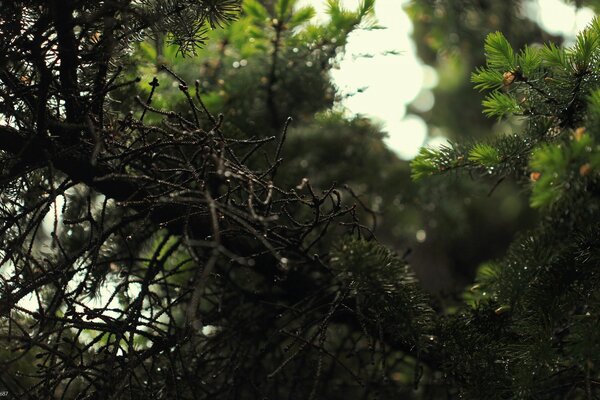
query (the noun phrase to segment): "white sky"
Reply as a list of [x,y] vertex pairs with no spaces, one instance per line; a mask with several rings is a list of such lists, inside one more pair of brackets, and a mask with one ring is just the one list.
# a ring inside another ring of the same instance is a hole
[[[437,84],[437,75],[433,69],[422,64],[415,54],[415,47],[411,38],[413,28],[412,23],[402,8],[410,0],[376,0],[375,12],[379,25],[388,28],[383,30],[360,30],[353,33],[349,39],[344,57],[340,63],[340,69],[332,71],[332,76],[342,93],[353,93],[362,88],[367,88],[362,92],[345,99],[342,104],[353,114],[361,114],[382,122],[389,135],[385,143],[403,159],[412,159],[423,145],[434,145],[445,142],[444,138],[428,136],[426,124],[416,115],[406,115],[406,105],[410,103],[424,112],[434,106],[434,98],[430,89]],[[550,33],[564,35],[567,43],[572,42],[577,32],[585,27],[594,17],[594,12],[587,7],[576,11],[574,6],[565,4],[560,0],[528,0],[525,5],[525,14],[538,21]],[[326,2],[322,0],[300,0],[300,4],[310,4],[318,10],[318,19],[325,19]],[[343,4],[351,9],[355,9],[360,0],[343,0]],[[401,53],[396,55],[384,54],[392,50]],[[365,54],[373,55],[368,58],[359,56]]]

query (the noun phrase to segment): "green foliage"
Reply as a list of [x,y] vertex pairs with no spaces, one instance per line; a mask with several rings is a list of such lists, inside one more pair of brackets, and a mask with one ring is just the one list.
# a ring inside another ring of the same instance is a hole
[[600,147],[596,144],[591,136],[582,132],[583,128],[573,138],[565,143],[544,145],[536,149],[532,155],[530,162],[531,169],[540,175],[533,185],[531,200],[532,207],[548,207],[559,201],[567,194],[575,189],[587,186],[588,177],[597,174],[600,156]]
[[497,92],[493,92],[489,94],[483,102],[484,110],[485,114],[491,117],[496,117],[500,118],[514,114],[519,113],[521,109],[516,98],[508,94],[501,93]]
[[404,261],[385,247],[374,242],[352,240],[338,245],[331,255],[331,267],[338,275],[340,279],[348,285],[356,297],[358,302],[357,306],[360,310],[361,316],[377,326],[378,330],[398,341],[404,341],[409,346],[421,347],[429,343],[430,335],[434,332],[435,322],[435,314],[430,305],[430,300],[420,287],[414,275]]
[[535,47],[525,46],[519,53],[517,57],[518,72],[519,72],[526,77],[534,75],[539,69],[541,65],[542,61],[542,56],[540,52],[539,48]]
[[[345,9],[338,0],[328,3],[331,21],[327,23],[316,23],[312,21],[315,11],[312,6],[298,7],[296,0],[279,0],[271,7],[259,0],[245,0],[242,4],[244,12],[237,20],[229,23],[223,29],[213,30],[207,33],[207,45],[196,50],[196,58],[177,58],[177,51],[165,41],[146,41],[139,44],[139,50],[130,64],[130,78],[142,75],[139,85],[143,99],[149,95],[151,88],[148,84],[164,64],[190,83],[201,77],[200,88],[207,107],[213,113],[224,112],[226,123],[249,135],[257,133],[264,137],[279,133],[286,118],[290,116],[296,121],[310,118],[316,113],[331,106],[335,97],[335,90],[326,71],[335,67],[334,58],[342,50],[349,32],[360,26],[366,28],[374,26],[372,1],[364,1],[354,10]],[[181,100],[180,92],[177,87],[162,88],[153,98],[153,104],[160,109],[172,107],[188,114],[187,102]],[[126,108],[131,102],[131,96],[123,96],[120,108]]]
[[295,0],[277,0],[275,4],[275,15],[283,20],[285,20],[291,12],[296,2]]
[[482,144],[476,144],[469,153],[469,160],[474,162],[480,164],[485,167],[493,167],[498,164],[501,160],[497,149],[490,145]]
[[351,11],[344,8],[340,0],[327,0],[328,12],[331,18],[332,27],[337,30],[343,31],[347,31],[353,27],[366,20],[373,12],[375,0],[362,0],[359,5],[356,11]]
[[513,71],[516,67],[516,60],[514,52],[508,41],[501,32],[493,32],[495,33],[490,33],[486,39],[484,46],[487,60],[488,67],[493,69],[505,71]]
[[153,269],[158,267],[164,274],[163,278],[170,284],[184,286],[187,281],[192,278],[194,269],[193,259],[186,249],[183,248],[181,240],[174,236],[169,235],[166,231],[158,231],[143,247],[140,255],[143,261],[141,267],[143,270],[148,269]]
[[[488,61],[471,76],[476,89],[492,91],[484,101],[485,114],[502,118],[503,128],[517,132],[484,139],[454,140],[438,149],[424,148],[411,164],[414,180],[451,171],[464,171],[499,182],[483,193],[446,190],[465,184],[445,175],[419,187],[408,182],[408,168],[385,147],[381,128],[363,118],[330,111],[336,95],[328,73],[353,28],[372,25],[373,1],[364,1],[353,11],[343,9],[340,1],[329,0],[330,24],[311,24],[312,7],[298,9],[296,0],[246,1],[241,18],[232,23],[227,10],[238,2],[201,1],[213,11],[182,30],[230,23],[226,28],[205,33],[211,40],[197,52],[200,58],[182,60],[168,43],[177,37],[168,29],[139,44],[127,70],[128,78],[143,75],[138,87],[132,81],[85,118],[103,134],[99,152],[85,175],[72,167],[81,160],[64,163],[53,147],[74,142],[51,136],[33,156],[22,157],[39,139],[38,131],[13,134],[13,127],[2,127],[7,137],[32,139],[16,151],[4,140],[10,190],[3,209],[4,249],[20,249],[2,286],[1,309],[18,308],[16,286],[29,279],[44,302],[56,304],[43,313],[29,312],[1,326],[3,336],[36,344],[36,350],[1,354],[24,360],[1,372],[2,384],[34,357],[45,359],[30,377],[44,376],[46,393],[81,389],[92,375],[102,376],[88,385],[90,396],[118,390],[113,398],[239,398],[407,398],[522,399],[594,398],[600,373],[600,336],[597,325],[600,308],[600,241],[597,230],[600,225],[600,96],[596,22],[581,35],[573,49],[527,47],[516,53],[502,33],[492,33],[484,43]],[[476,257],[459,253],[481,247],[485,258],[473,285],[461,296],[435,301],[422,288],[407,262],[426,256],[438,275],[446,258],[458,264]],[[502,226],[504,214],[518,220],[515,191],[509,188],[500,201],[490,195],[506,177],[531,190],[531,205],[539,209],[536,227],[519,235],[504,255],[492,256],[497,240],[484,235],[487,225]],[[30,230],[40,228],[61,180],[76,188],[61,213],[69,232],[52,231],[51,258],[33,247]],[[107,305],[93,308],[79,299],[100,293],[106,280],[115,295]],[[416,258],[401,257],[378,242],[413,244],[418,227]],[[82,129],[76,150],[88,166],[91,133]],[[79,126],[52,109],[33,118],[57,115],[54,125]],[[68,102],[70,94],[48,84],[51,98]],[[40,128],[27,112],[19,112],[20,126]],[[54,152],[43,169],[29,159]],[[20,102],[27,104],[44,87],[40,82]],[[456,53],[450,57],[455,73],[466,68]],[[15,158],[28,167],[11,177]],[[440,30],[431,37],[432,46],[440,46]],[[451,9],[437,1],[441,15]],[[171,23],[184,21],[174,10]],[[383,209],[385,217],[378,227],[375,223]],[[481,24],[475,11],[469,21]],[[137,108],[130,106],[138,90]],[[60,68],[48,66],[62,78]]]
[[533,154],[530,163],[533,170],[541,174],[540,178],[535,182],[533,191],[531,197],[531,206],[538,207],[548,205],[559,197],[562,192],[561,184],[565,178],[564,174],[569,161],[559,145],[547,145],[537,149]]
[[[487,67],[477,69],[471,78],[477,90],[491,90],[483,102],[484,114],[499,118],[524,117],[532,121],[524,133],[518,137],[504,137],[491,144],[474,143],[467,155],[469,161],[488,167],[499,167],[504,172],[511,170],[526,176],[533,171],[535,178],[532,188],[531,205],[535,207],[549,206],[564,197],[571,198],[575,187],[583,188],[595,167],[597,146],[590,136],[576,133],[576,139],[570,140],[570,133],[587,119],[591,121],[598,112],[600,102],[597,93],[597,84],[590,69],[590,61],[598,56],[600,28],[596,19],[586,30],[579,34],[576,44],[571,49],[562,49],[553,44],[538,48],[526,47],[515,56],[511,46],[503,35],[497,32],[489,35],[485,43]],[[438,168],[443,164],[448,165],[450,157],[456,167],[473,168],[470,164],[457,162],[466,155],[460,152],[446,153],[424,151],[413,162],[413,177],[418,178],[432,173],[445,171],[449,168]],[[516,160],[531,159],[529,166]],[[524,146],[520,152],[517,147],[520,140]]]
[[542,64],[549,67],[566,69],[568,66],[568,59],[566,51],[562,48],[553,43],[549,43],[544,45],[541,49]]
[[600,223],[599,132],[600,83],[598,65],[600,28],[596,19],[585,31],[579,34],[575,45],[567,50],[551,44],[538,49],[526,47],[516,55],[502,34],[490,34],[485,44],[487,66],[476,70],[472,77],[476,89],[492,91],[483,103],[487,115],[513,119],[519,116],[518,133],[484,141],[458,141],[450,147],[434,151],[425,148],[412,164],[414,178],[447,171],[452,164],[458,170],[480,170],[486,174],[517,178],[530,191],[530,206],[539,209],[539,220],[535,228],[519,235],[503,257],[483,263],[478,272],[475,283],[462,296],[468,308],[460,308],[441,322],[439,337],[444,341],[444,365],[463,397],[494,399],[517,398],[593,398],[597,393],[590,383],[600,375],[597,365],[599,336],[591,321],[595,321],[600,299],[596,264],[600,260],[597,229]]
[[593,91],[592,91],[587,100],[589,109],[589,112],[591,116],[596,118],[600,117],[600,90],[595,90]]
[[243,4],[243,9],[246,15],[260,22],[265,21],[269,19],[269,13],[265,7],[257,0],[246,0]]
[[442,146],[437,149],[422,148],[418,156],[411,161],[412,178],[417,180],[429,176],[454,170],[460,171],[465,170],[476,171],[485,175],[502,176],[509,174],[521,173],[526,168],[526,164],[532,145],[527,137],[515,134],[502,136],[482,143],[464,140],[464,143],[452,142],[447,146]]
[[488,89],[499,89],[504,86],[503,81],[503,75],[501,71],[481,68],[479,68],[471,75],[471,82],[475,83],[475,88],[482,91]]
[[291,17],[289,23],[292,28],[308,23],[316,14],[316,12],[314,8],[310,6],[307,6],[296,10]]
[[418,155],[413,159],[411,163],[412,175],[413,179],[418,180],[423,178],[434,174],[440,172],[440,166],[438,165],[439,159],[439,152],[430,148],[424,147],[420,149],[420,150]]
[[600,45],[599,39],[600,31],[600,25],[597,19],[587,29],[579,33],[574,46],[569,53],[573,67],[575,73],[584,73],[589,72],[590,64],[597,55]]
[[184,56],[193,55],[206,44],[208,37],[208,31],[220,28],[236,19],[241,8],[241,0],[208,0],[179,3],[174,1],[158,0],[141,0],[135,4],[136,10],[142,17],[144,24],[154,32],[164,35],[169,43],[176,46],[178,52]]
[[482,302],[488,301],[492,292],[490,292],[491,285],[498,279],[497,265],[489,262],[484,263],[478,268],[475,280],[476,283],[463,292],[462,297],[466,304],[476,309],[477,309]]

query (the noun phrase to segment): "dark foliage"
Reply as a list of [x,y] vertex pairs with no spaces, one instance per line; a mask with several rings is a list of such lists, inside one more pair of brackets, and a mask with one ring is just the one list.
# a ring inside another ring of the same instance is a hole
[[[153,80],[148,98],[136,98],[136,106],[124,114],[115,111],[112,93],[136,83],[123,78],[119,62],[138,39],[164,33],[184,53],[203,43],[205,30],[229,21],[238,9],[238,2],[129,1],[20,1],[2,4],[1,46],[3,54],[0,79],[2,124],[1,293],[2,386],[14,397],[51,398],[209,398],[316,397],[318,392],[340,393],[322,383],[333,378],[339,388],[369,392],[384,376],[357,378],[356,373],[376,356],[363,321],[349,306],[355,304],[352,279],[339,279],[320,243],[325,234],[371,237],[370,229],[360,224],[355,205],[345,206],[341,197],[353,198],[353,191],[331,188],[317,192],[306,179],[290,190],[273,184],[282,162],[281,155],[290,119],[280,121],[280,135],[256,139],[236,139],[223,133],[223,115],[212,115],[203,104],[198,83],[192,86],[165,67],[168,86],[174,81],[189,108],[183,113],[152,107],[152,99],[165,82]],[[261,170],[250,170],[246,165],[268,144],[274,144]],[[350,363],[340,361],[349,353],[355,356]],[[411,342],[421,340],[415,331]],[[393,259],[400,269],[404,262]]]
[[[206,31],[229,23],[241,9],[237,1],[117,1],[1,1],[0,72],[0,186],[0,386],[15,398],[335,399],[364,398],[593,399],[599,390],[600,340],[596,324],[600,308],[598,171],[600,164],[598,137],[600,118],[600,22],[581,34],[574,48],[528,48],[516,53],[500,33],[489,35],[485,47],[487,65],[472,76],[478,88],[491,91],[484,103],[488,115],[525,119],[523,132],[484,142],[459,143],[438,150],[424,149],[412,164],[414,177],[464,170],[498,177],[513,176],[532,189],[531,206],[541,209],[537,227],[516,239],[504,257],[481,267],[476,285],[463,295],[465,302],[451,308],[438,307],[419,287],[405,260],[377,243],[358,210],[370,211],[353,190],[319,182],[320,190],[306,178],[294,183],[282,158],[290,123],[275,100],[285,93],[261,93],[266,121],[259,121],[272,135],[243,136],[224,120],[228,110],[218,115],[206,108],[200,83],[191,84],[163,64],[161,80],[153,79],[144,98],[132,96],[137,79],[129,79],[120,64],[139,40],[168,38],[185,55],[204,44]],[[153,101],[162,89],[175,86],[182,102],[164,110]],[[357,22],[356,14],[337,12],[346,35]],[[269,7],[285,16],[291,1],[280,0]],[[250,116],[249,102],[241,98],[235,105]],[[360,11],[365,15],[373,4],[365,0]],[[267,12],[252,2],[257,18]],[[270,20],[276,37],[282,24]]]

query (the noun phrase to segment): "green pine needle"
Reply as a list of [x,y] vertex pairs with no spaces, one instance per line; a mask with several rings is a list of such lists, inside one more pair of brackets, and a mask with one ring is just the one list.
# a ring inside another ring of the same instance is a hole
[[500,71],[481,68],[479,68],[471,75],[471,82],[475,84],[475,88],[481,91],[486,90],[495,90],[499,89],[503,87],[503,75]]
[[501,162],[501,158],[497,149],[489,145],[485,144],[478,144],[473,147],[469,153],[469,160],[481,165],[485,167],[492,167]]
[[545,45],[541,48],[540,52],[542,60],[542,64],[549,67],[566,68],[568,64],[568,58],[566,52],[563,48],[560,48],[553,43],[550,43]]
[[484,110],[484,114],[491,117],[496,117],[501,118],[513,114],[519,113],[521,110],[515,98],[507,94],[495,92],[489,94],[483,102]]
[[597,89],[590,94],[588,98],[588,111],[593,115],[600,117],[600,89]]
[[315,16],[316,12],[314,8],[310,6],[304,7],[295,11],[290,20],[290,26],[293,27],[300,25],[309,21]]
[[439,154],[436,150],[430,148],[424,147],[420,149],[419,154],[410,162],[411,168],[411,177],[416,181],[435,174],[441,171],[440,170],[437,161]]
[[542,62],[542,57],[539,49],[527,46],[518,54],[517,61],[519,66],[522,74],[527,77],[531,76],[537,71],[538,71]]
[[415,345],[426,335],[431,333],[434,327],[435,313],[429,304],[430,299],[419,286],[417,279],[404,260],[382,245],[374,241],[351,240],[345,242],[332,253],[331,263],[332,269],[336,271],[340,280],[351,287],[364,313],[363,317],[367,323],[373,323],[381,327],[383,334],[392,335],[393,340]]
[[588,70],[593,59],[594,53],[597,53],[600,45],[598,32],[590,27],[589,29],[582,31],[577,37],[576,43],[573,49],[572,55],[573,63],[576,69],[576,72],[582,73]]
[[488,34],[484,46],[488,64],[489,67],[503,71],[511,71],[516,69],[515,57],[513,49],[505,37],[501,32],[496,32]]
[[249,16],[261,22],[269,19],[269,13],[265,7],[257,0],[246,0],[244,3],[244,12]]

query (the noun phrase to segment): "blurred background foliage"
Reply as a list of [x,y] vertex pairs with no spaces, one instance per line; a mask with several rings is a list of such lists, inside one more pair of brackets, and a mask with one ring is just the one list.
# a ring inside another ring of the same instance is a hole
[[[374,227],[377,238],[406,256],[425,287],[446,300],[472,280],[478,265],[502,254],[518,230],[530,226],[535,217],[520,189],[509,179],[463,179],[442,177],[415,183],[411,181],[408,161],[401,159],[383,143],[386,133],[381,126],[359,115],[352,115],[340,105],[342,95],[331,78],[330,71],[338,66],[349,35],[355,29],[378,29],[372,1],[364,1],[355,9],[346,9],[340,1],[328,1],[329,21],[315,23],[315,9],[310,6],[300,6],[297,1],[245,0],[241,18],[221,29],[209,31],[205,47],[183,54],[170,44],[168,34],[155,33],[154,39],[139,43],[125,66],[130,76],[142,78],[134,93],[129,88],[113,98],[122,111],[130,110],[136,95],[144,102],[153,88],[149,84],[155,76],[163,86],[154,94],[152,106],[187,113],[188,105],[182,100],[178,83],[164,78],[164,66],[190,83],[194,82],[207,108],[214,113],[224,112],[224,129],[238,139],[263,138],[280,135],[287,117],[293,117],[282,154],[286,166],[277,177],[278,185],[292,188],[307,178],[314,187],[324,191],[333,183],[350,186],[344,200],[365,209],[364,224]],[[423,117],[434,136],[440,134],[449,139],[479,139],[487,135],[519,128],[519,120],[496,122],[482,115],[481,96],[470,81],[471,72],[484,63],[483,41],[489,32],[503,31],[515,48],[528,44],[550,41],[560,44],[562,39],[546,32],[531,19],[524,16],[521,1],[462,0],[458,1],[416,0],[404,5],[414,25],[414,40],[420,59],[437,70],[440,83],[434,88],[435,106],[426,113],[409,107],[409,112]],[[578,2],[578,6],[597,5],[593,2]],[[269,154],[268,146],[258,151]]]

